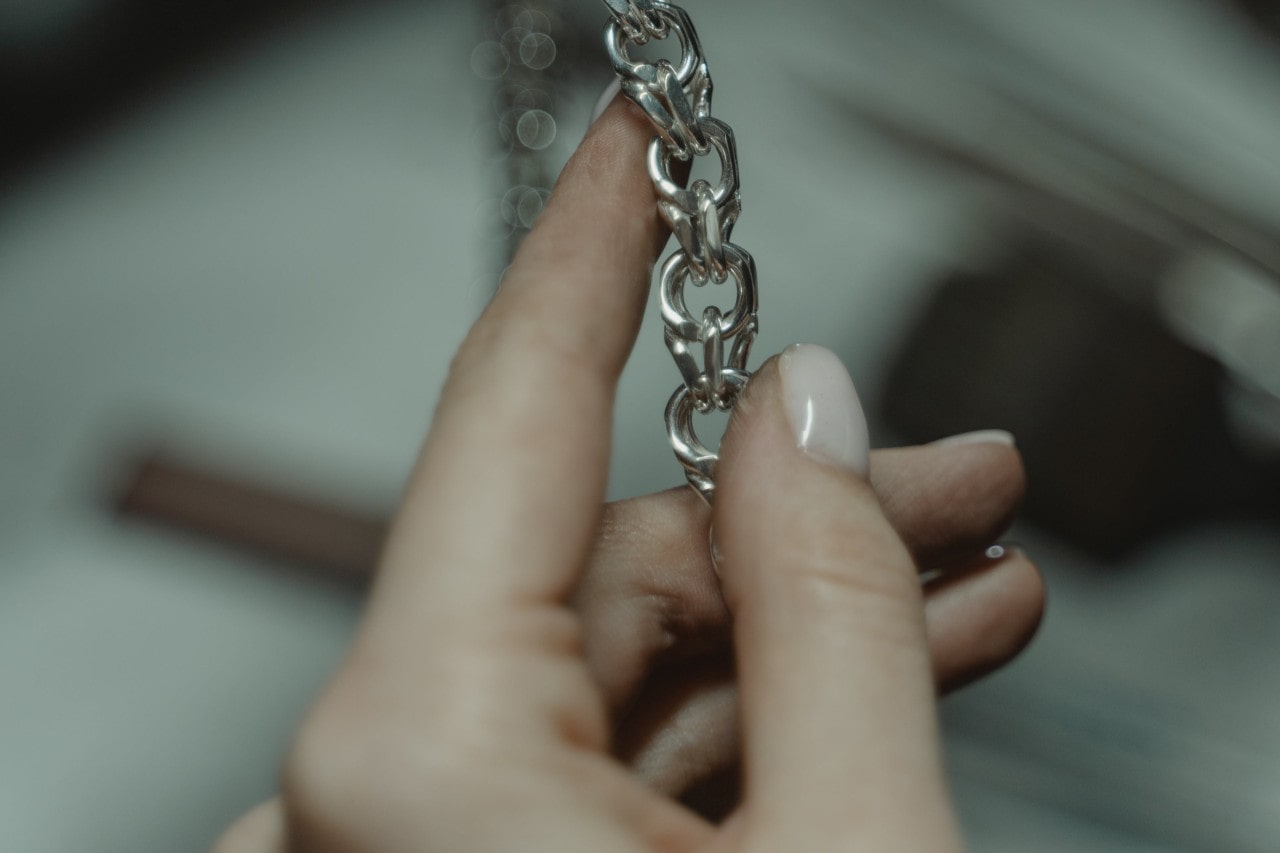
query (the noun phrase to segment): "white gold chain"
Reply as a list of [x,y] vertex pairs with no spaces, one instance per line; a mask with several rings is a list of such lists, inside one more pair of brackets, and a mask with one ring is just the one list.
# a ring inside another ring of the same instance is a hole
[[[606,48],[626,94],[652,120],[658,135],[649,144],[647,166],[656,191],[658,210],[681,246],[661,268],[660,296],[666,343],[684,380],[666,406],[666,423],[670,440],[691,484],[708,502],[712,501],[717,454],[700,441],[693,427],[694,412],[730,411],[750,375],[745,366],[757,332],[758,295],[754,259],[729,239],[741,209],[737,155],[733,132],[727,124],[711,116],[712,81],[696,32],[685,10],[659,0],[603,0],[614,16],[605,31]],[[684,286],[722,285],[733,280],[736,298],[729,309],[709,306],[696,318],[685,305]],[[700,178],[686,188],[671,176],[672,163],[710,154],[719,158],[721,176],[715,186]],[[628,48],[672,36],[679,40],[682,55],[677,66],[664,59],[651,63],[631,59]]]

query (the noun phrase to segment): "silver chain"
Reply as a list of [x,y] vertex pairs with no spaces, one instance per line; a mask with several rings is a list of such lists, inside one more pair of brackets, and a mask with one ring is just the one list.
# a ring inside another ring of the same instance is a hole
[[[660,0],[603,0],[614,16],[605,31],[606,48],[626,94],[652,121],[658,133],[648,147],[647,166],[656,191],[658,210],[681,246],[661,268],[660,296],[666,343],[684,380],[667,403],[665,416],[669,438],[692,486],[709,502],[713,499],[717,455],[699,439],[693,427],[694,412],[730,411],[750,375],[745,366],[758,329],[758,296],[755,265],[750,254],[729,240],[741,208],[736,144],[730,126],[711,116],[712,81],[696,32],[686,11]],[[685,305],[684,286],[722,285],[733,279],[736,301],[727,310],[709,306],[696,318]],[[720,162],[720,181],[715,185],[695,179],[687,189],[671,176],[672,164],[714,154]],[[631,59],[629,48],[674,36],[680,42],[681,58],[677,66],[665,59],[650,63]]]

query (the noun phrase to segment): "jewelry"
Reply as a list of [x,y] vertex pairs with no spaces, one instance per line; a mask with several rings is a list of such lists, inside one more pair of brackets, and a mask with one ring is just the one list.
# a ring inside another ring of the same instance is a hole
[[[605,45],[624,92],[649,117],[658,132],[648,147],[647,166],[656,191],[658,210],[681,246],[661,267],[660,294],[665,340],[684,381],[667,403],[665,415],[669,439],[691,485],[709,504],[714,496],[717,455],[699,439],[693,427],[693,412],[730,411],[750,375],[745,366],[757,332],[758,297],[754,259],[728,238],[742,208],[735,141],[729,125],[711,116],[712,81],[694,26],[685,10],[660,0],[603,0],[614,16],[605,31]],[[731,279],[735,282],[735,302],[726,311],[709,305],[697,319],[686,306],[684,286],[722,285]],[[715,153],[721,165],[718,185],[699,179],[686,189],[671,176],[672,164]],[[682,55],[677,66],[663,58],[652,63],[631,59],[629,48],[673,36],[679,41]]]

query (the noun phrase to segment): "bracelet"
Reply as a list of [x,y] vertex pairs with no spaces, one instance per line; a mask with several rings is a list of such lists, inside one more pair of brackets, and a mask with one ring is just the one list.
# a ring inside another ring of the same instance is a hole
[[[624,92],[650,119],[658,132],[648,147],[647,168],[656,190],[658,210],[681,246],[660,269],[660,298],[665,340],[683,380],[666,405],[665,417],[669,439],[691,485],[709,504],[714,496],[717,455],[699,439],[693,427],[694,412],[729,411],[748,380],[747,359],[758,330],[758,296],[754,258],[729,240],[741,208],[736,146],[730,126],[711,116],[712,81],[694,26],[685,10],[660,0],[603,0],[614,17],[605,29],[605,45]],[[684,285],[721,285],[733,279],[736,298],[729,309],[707,306],[699,319],[685,306]],[[720,178],[715,186],[700,178],[686,188],[670,176],[673,163],[714,153],[720,161]],[[632,60],[628,48],[674,36],[680,43],[681,57],[677,67],[664,58],[652,63]]]

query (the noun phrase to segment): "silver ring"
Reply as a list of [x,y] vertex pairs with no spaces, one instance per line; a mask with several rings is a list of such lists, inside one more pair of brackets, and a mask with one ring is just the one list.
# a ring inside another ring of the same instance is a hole
[[[697,119],[699,127],[710,144],[718,153],[721,164],[720,180],[712,192],[717,207],[723,205],[740,192],[740,181],[736,149],[731,128],[723,122],[711,116]],[[697,211],[697,200],[692,190],[686,189],[671,177],[667,164],[675,152],[669,152],[661,137],[654,137],[650,142],[647,153],[647,167],[649,175],[661,198],[670,201],[691,212]]]
[[[654,6],[647,10],[653,18],[665,24],[667,31],[674,31],[680,41],[682,50],[681,60],[677,70],[677,76],[682,86],[687,86],[692,79],[701,61],[702,50],[691,20],[687,13],[681,8],[665,5]],[[620,74],[632,77],[643,77],[644,70],[653,66],[649,63],[633,61],[628,54],[628,43],[636,41],[616,19],[611,20],[606,29],[606,48],[615,70]]]
[[[758,310],[758,292],[755,277],[754,260],[743,250],[733,243],[725,243],[723,247],[725,258],[725,266],[736,285],[735,302],[730,310],[721,314],[720,333],[723,338],[731,338],[746,328]],[[663,266],[660,283],[661,312],[665,323],[679,336],[692,341],[700,339],[701,318],[694,318],[687,308],[684,296],[684,286],[693,269],[686,254],[682,251],[674,254]]]
[[[712,502],[715,487],[714,476],[718,455],[707,447],[698,437],[693,427],[693,415],[697,406],[693,394],[687,386],[681,385],[670,398],[665,413],[668,434],[677,458],[684,468],[690,483],[708,503]],[[735,397],[745,388],[750,377],[747,372],[726,368],[721,374],[725,385]]]

